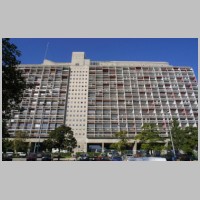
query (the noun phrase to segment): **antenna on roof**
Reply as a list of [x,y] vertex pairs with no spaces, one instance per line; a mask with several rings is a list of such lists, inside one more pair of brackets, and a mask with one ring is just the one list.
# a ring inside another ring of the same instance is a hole
[[44,61],[46,58],[47,53],[48,49],[49,43],[48,41],[46,48],[45,54],[44,57]]

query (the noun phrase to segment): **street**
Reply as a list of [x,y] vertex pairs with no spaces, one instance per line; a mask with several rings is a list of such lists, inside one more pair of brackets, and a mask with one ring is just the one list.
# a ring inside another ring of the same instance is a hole
[[[13,158],[12,162],[13,161],[26,161],[26,158]],[[74,158],[67,158],[69,159],[65,158],[61,158],[60,161],[74,161]],[[56,158],[54,158],[53,161],[58,161],[58,159]],[[37,161],[41,161],[41,158],[37,158]]]

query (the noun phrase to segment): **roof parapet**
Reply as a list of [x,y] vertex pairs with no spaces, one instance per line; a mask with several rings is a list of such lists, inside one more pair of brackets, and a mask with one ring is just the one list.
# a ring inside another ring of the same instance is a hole
[[57,64],[55,62],[45,59],[44,60],[42,64],[44,65],[48,65]]

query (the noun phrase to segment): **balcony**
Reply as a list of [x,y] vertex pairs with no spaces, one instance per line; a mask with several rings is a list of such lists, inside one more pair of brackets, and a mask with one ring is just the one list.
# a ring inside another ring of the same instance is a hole
[[95,128],[87,128],[87,131],[90,132],[95,132]]
[[114,135],[110,133],[106,134],[102,133],[103,134],[95,134],[87,133],[87,138],[91,139],[94,138],[101,138],[105,139],[109,138],[107,139],[114,138],[113,136]]
[[198,108],[198,105],[192,105],[190,106],[194,109]]

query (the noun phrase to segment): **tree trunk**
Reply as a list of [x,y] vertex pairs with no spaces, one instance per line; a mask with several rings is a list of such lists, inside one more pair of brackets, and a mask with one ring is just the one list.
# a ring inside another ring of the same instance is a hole
[[59,147],[58,157],[58,161],[60,161],[60,149]]

